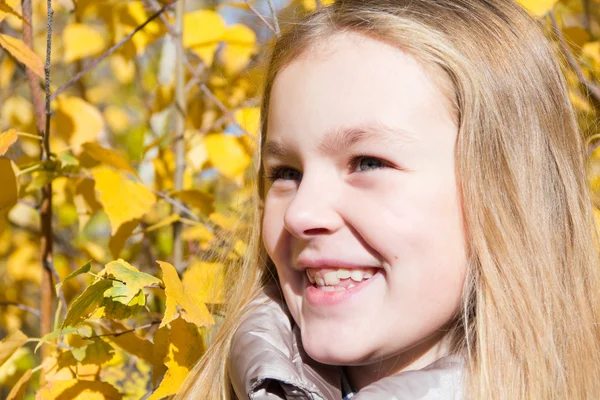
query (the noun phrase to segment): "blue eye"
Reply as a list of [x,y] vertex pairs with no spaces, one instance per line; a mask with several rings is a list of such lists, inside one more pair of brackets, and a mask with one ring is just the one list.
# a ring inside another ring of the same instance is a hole
[[279,179],[286,180],[301,180],[301,173],[291,168],[287,167],[276,167],[269,171],[264,177],[270,181],[274,181]]
[[359,168],[360,171],[364,172],[365,170],[378,169],[384,167],[385,163],[377,158],[373,157],[365,156],[355,156],[353,159],[353,165],[356,164]]

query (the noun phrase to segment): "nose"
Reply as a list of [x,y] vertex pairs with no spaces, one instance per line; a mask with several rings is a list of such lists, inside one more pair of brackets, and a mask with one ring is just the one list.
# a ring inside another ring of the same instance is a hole
[[340,197],[340,190],[339,185],[331,179],[328,179],[317,171],[314,175],[310,176],[304,174],[294,197],[286,210],[284,217],[284,226],[292,235],[300,239],[308,239],[314,235],[330,233],[336,231],[343,223],[343,219],[336,210]]

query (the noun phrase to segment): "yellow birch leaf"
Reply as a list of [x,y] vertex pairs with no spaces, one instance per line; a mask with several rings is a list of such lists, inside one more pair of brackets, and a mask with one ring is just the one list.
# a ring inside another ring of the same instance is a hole
[[586,55],[592,59],[597,63],[600,64],[600,41],[597,41],[593,42],[589,42],[584,45],[582,49],[582,52]]
[[198,55],[207,66],[211,66],[214,58],[214,54],[218,46],[219,42],[223,39],[226,29],[224,20],[221,15],[211,10],[199,10],[184,14],[183,41],[184,48],[190,48],[194,53]]
[[146,233],[165,227],[170,225],[180,220],[180,215],[176,213],[174,213],[169,216],[163,219],[157,223],[150,226],[143,230]]
[[225,43],[221,55],[225,73],[230,76],[235,75],[242,71],[248,64],[253,55],[257,53],[258,49],[256,45],[256,35],[252,29],[242,24],[235,24],[227,28],[224,37]]
[[4,89],[8,87],[12,83],[12,79],[16,70],[16,65],[10,57],[4,57],[0,65],[0,89]]
[[0,214],[12,208],[17,203],[18,193],[17,180],[10,160],[4,157],[0,157],[0,187],[3,190],[0,190]]
[[260,128],[260,107],[245,107],[238,110],[234,113],[234,119],[240,126],[243,129],[250,135],[254,138],[257,138]]
[[123,54],[114,53],[110,58],[110,64],[112,71],[114,75],[121,84],[126,84],[130,83],[134,80],[136,72],[135,60],[131,58],[126,58]]
[[182,277],[182,281],[186,291],[190,293],[204,303],[220,304],[224,302],[225,276],[225,270],[223,264],[199,261],[193,264],[187,268]]
[[205,136],[204,140],[208,155],[209,160],[214,167],[223,175],[231,179],[235,179],[244,172],[246,168],[250,165],[251,161],[250,157],[243,148],[237,137],[227,134],[210,134]]
[[0,111],[0,118],[6,122],[10,126],[17,129],[26,130],[33,122],[34,115],[33,114],[33,108],[30,102],[25,98],[18,96],[12,96],[5,100]]
[[23,344],[25,344],[28,339],[24,333],[19,330],[17,330],[4,338],[0,343],[0,366],[4,364]]
[[69,308],[62,327],[74,326],[90,316],[100,307],[104,300],[104,292],[113,286],[113,281],[106,279],[101,279],[86,288],[82,294],[77,298]]
[[204,303],[199,301],[190,293],[185,290],[176,270],[172,265],[166,262],[157,261],[161,268],[163,273],[163,281],[165,286],[166,300],[165,314],[160,325],[161,328],[180,316],[187,321],[194,324],[199,327],[213,325],[215,322],[213,317]]
[[[104,123],[102,114],[95,106],[78,97],[71,97],[63,96],[57,100],[58,105],[55,116],[52,121],[58,135],[67,141],[71,147],[76,147],[72,150],[78,155],[80,151],[79,146],[86,142],[95,141],[104,129]],[[64,149],[55,149],[59,152]]]
[[0,22],[9,15],[14,15],[21,19],[23,19],[20,14],[16,13],[16,8],[19,4],[19,0],[0,0]]
[[127,160],[117,153],[109,149],[103,147],[96,143],[90,142],[82,143],[82,147],[85,153],[97,161],[120,170],[132,173],[137,177],[139,177],[136,171],[130,165]]
[[8,150],[9,147],[16,142],[18,137],[17,135],[17,131],[14,129],[8,129],[10,130],[0,133],[0,156],[4,155]]
[[[311,11],[311,12],[315,10],[317,6],[316,5],[316,0],[302,0],[302,3],[304,7],[307,11]],[[320,0],[322,6],[326,6],[330,5],[334,3],[334,0]]]
[[99,381],[92,381],[84,380],[71,379],[67,380],[54,380],[50,381],[42,388],[37,392],[35,400],[57,400],[61,399],[84,400],[121,400],[122,396],[116,388],[108,383]]
[[203,214],[208,215],[214,211],[214,197],[209,194],[196,189],[189,190],[184,190],[172,193],[172,197],[178,198],[187,204],[195,208],[198,208]]
[[146,186],[126,179],[122,174],[107,167],[100,166],[93,169],[92,174],[95,180],[95,185],[99,200],[108,216],[111,223],[111,234],[114,235],[117,231],[120,225],[126,222],[143,217],[151,208],[156,203],[156,197]]
[[27,385],[32,375],[32,370],[30,369],[24,373],[13,387],[7,396],[6,400],[23,400],[27,390]]
[[156,391],[147,400],[158,400],[176,393],[187,376],[190,370],[206,350],[203,338],[198,329],[198,327],[177,317],[171,324],[168,352],[165,358],[164,363],[168,369],[164,377]]
[[210,214],[209,219],[225,230],[230,231],[235,228],[239,221],[235,216],[226,216],[220,213],[217,212]]
[[207,151],[202,136],[198,135],[193,135],[195,136],[191,136],[187,142],[188,149],[186,155],[186,163],[192,170],[196,172],[201,170],[203,166],[208,159]]
[[104,333],[123,332],[129,331],[129,332],[116,336],[109,336],[105,338],[128,353],[136,356],[150,363],[152,363],[154,359],[153,352],[153,343],[148,340],[141,337],[134,331],[130,332],[131,328],[124,325],[116,321],[103,321],[108,324],[110,328],[101,325],[101,329],[103,329]]
[[64,28],[62,33],[64,50],[63,60],[66,64],[87,57],[96,55],[102,52],[105,47],[105,42],[102,34],[86,24],[75,23],[71,23]]
[[203,244],[208,242],[214,238],[214,234],[203,224],[193,226],[189,227],[183,230],[182,235],[183,240],[189,241],[194,240],[198,240]]
[[27,66],[29,68],[37,75],[41,78],[44,78],[44,64],[41,58],[22,41],[21,40],[5,34],[0,34],[0,47],[4,48],[20,62]]
[[537,16],[542,16],[549,12],[555,5],[559,0],[517,0],[521,5],[527,9],[533,14]]
[[126,130],[130,125],[129,117],[127,113],[122,109],[116,106],[108,105],[104,110],[103,114],[106,121],[111,130],[116,133],[120,133]]
[[118,258],[125,245],[127,240],[131,235],[139,223],[139,219],[134,219],[120,225],[116,233],[110,237],[108,245],[110,251],[113,258]]
[[123,293],[126,297],[113,299],[114,300],[128,305],[143,288],[152,287],[160,287],[162,284],[161,280],[151,275],[140,271],[122,259],[121,259],[107,263],[103,270],[98,273],[98,275],[107,278],[113,278],[125,283],[126,289]]
[[157,113],[163,110],[171,104],[172,104],[174,96],[174,85],[161,85],[157,88],[156,92],[152,110],[152,112]]
[[[115,33],[114,37],[115,43],[119,41],[130,33],[148,19],[148,15],[145,10],[142,2],[138,1],[130,1],[119,5],[112,13],[114,17],[114,23]],[[131,43],[137,55],[141,55],[145,50],[148,45],[160,37],[164,32],[164,27],[155,20],[146,25],[143,30],[136,33],[131,39]]]

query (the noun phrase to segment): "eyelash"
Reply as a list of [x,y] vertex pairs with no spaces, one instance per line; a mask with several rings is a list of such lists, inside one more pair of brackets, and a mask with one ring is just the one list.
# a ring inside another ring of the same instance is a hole
[[[354,167],[356,167],[357,163],[364,159],[372,159],[377,160],[381,162],[382,166],[376,169],[386,168],[390,166],[390,164],[381,159],[377,157],[371,156],[364,154],[351,154],[351,160],[350,164]],[[269,170],[263,177],[272,182],[279,179],[279,174],[283,171],[287,169],[294,169],[287,166],[281,166],[279,167],[275,167]],[[369,172],[367,171],[361,171],[364,172]]]

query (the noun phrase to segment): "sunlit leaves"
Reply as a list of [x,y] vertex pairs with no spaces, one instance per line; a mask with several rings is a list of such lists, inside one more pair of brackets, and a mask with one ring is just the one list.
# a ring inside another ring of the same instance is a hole
[[166,262],[158,261],[163,273],[163,281],[166,288],[166,307],[164,316],[160,326],[162,327],[174,320],[180,315],[185,320],[198,326],[206,326],[213,325],[215,322],[213,317],[204,303],[200,301],[189,291],[185,290],[176,270],[172,265]]
[[234,179],[240,175],[249,165],[251,161],[250,157],[245,151],[240,143],[238,138],[231,135],[214,133],[207,135],[204,140],[210,162],[220,173],[229,178]]
[[0,34],[0,47],[2,47],[12,55],[20,62],[32,70],[37,75],[41,78],[44,77],[44,67],[42,59],[34,52],[21,40],[5,34]]
[[218,13],[209,10],[199,10],[184,14],[183,41],[184,47],[189,48],[200,57],[207,66],[211,66],[214,59],[214,55],[219,43],[223,39],[226,29],[224,20]]
[[83,144],[82,147],[86,155],[87,155],[99,162],[103,163],[105,165],[111,166],[122,171],[129,172],[137,176],[137,173],[126,160],[122,156],[110,149],[104,148],[96,143],[89,142]]
[[21,331],[17,330],[4,338],[0,343],[0,365],[4,364],[27,340],[27,336]]
[[70,307],[65,319],[63,323],[63,327],[70,326],[74,326],[91,316],[102,304],[104,300],[104,292],[112,286],[112,281],[107,279],[102,279],[87,287],[85,290],[75,301]]
[[57,135],[65,140],[75,151],[79,152],[79,146],[85,142],[95,141],[104,129],[104,123],[102,115],[97,108],[79,97],[67,96],[58,98],[57,102],[58,106],[53,121],[54,128]]
[[115,387],[105,382],[73,379],[66,380],[52,380],[36,394],[36,400],[55,400],[65,398],[77,400],[119,400],[123,397]]
[[145,186],[139,183],[131,181],[118,172],[106,167],[101,166],[96,168],[92,171],[96,184],[95,188],[98,194],[98,198],[108,216],[111,223],[112,234],[114,235],[122,224],[145,215],[156,201],[155,195]]
[[104,49],[105,45],[104,36],[99,32],[90,26],[85,24],[77,23],[73,23],[66,26],[62,33],[64,49],[64,62],[69,63],[87,57],[97,55]]
[[224,302],[225,278],[225,270],[223,264],[219,263],[197,262],[188,267],[183,276],[182,281],[186,289],[203,302],[219,304]]
[[9,147],[17,141],[17,133],[15,129],[9,129],[8,131],[0,133],[0,156],[4,155],[8,150]]
[[256,39],[256,35],[252,29],[242,24],[234,24],[225,30],[224,39],[225,43],[222,54],[225,71],[227,75],[235,75],[242,71],[247,65],[253,55],[257,52]]
[[519,0],[517,1],[535,15],[541,16],[547,13],[554,7],[558,0]]
[[3,212],[7,211],[16,204],[18,197],[17,180],[10,160],[0,156],[0,188],[3,188],[0,191],[0,216]]

